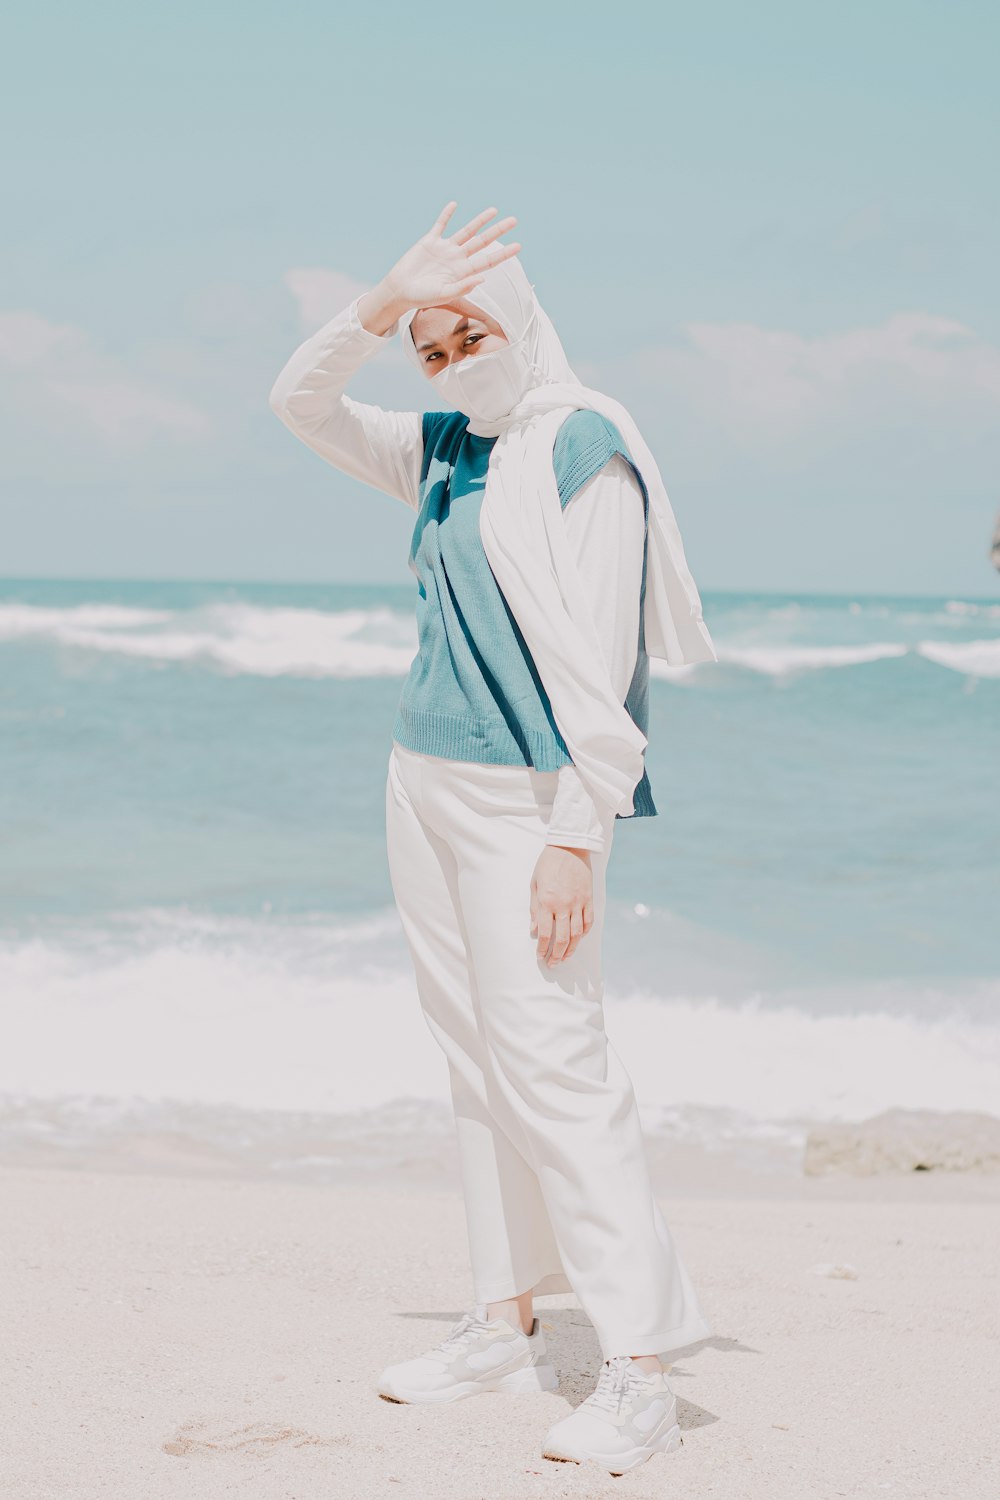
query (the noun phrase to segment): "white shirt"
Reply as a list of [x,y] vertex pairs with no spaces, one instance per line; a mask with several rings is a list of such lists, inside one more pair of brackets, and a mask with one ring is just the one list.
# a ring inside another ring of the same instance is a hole
[[[359,320],[356,299],[295,350],[270,390],[270,407],[298,438],[336,468],[418,510],[422,446],[422,413],[393,411],[356,401],[344,393],[355,371],[393,336],[372,334]],[[617,454],[562,509],[580,574],[589,589],[597,631],[617,695],[623,704],[636,665],[645,526],[643,495],[633,469]],[[575,765],[569,764],[558,769],[557,788],[545,842],[600,851],[605,846],[605,824]]]

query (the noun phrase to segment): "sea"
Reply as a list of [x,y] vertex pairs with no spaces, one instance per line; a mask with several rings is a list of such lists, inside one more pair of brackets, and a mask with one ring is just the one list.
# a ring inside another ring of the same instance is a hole
[[[137,1141],[154,1155],[314,1180],[434,1169],[452,1131],[445,1063],[423,1020],[388,878],[383,795],[396,700],[417,644],[410,586],[16,580],[0,583],[0,1157],[67,1163],[126,1159]],[[864,1118],[888,1108],[1000,1110],[1000,587],[981,598],[705,593],[702,602],[721,660],[681,669],[653,661],[647,765],[659,816],[617,822],[609,875],[604,957],[607,1031],[632,1072],[647,1133],[768,1164],[794,1162],[813,1123]]]

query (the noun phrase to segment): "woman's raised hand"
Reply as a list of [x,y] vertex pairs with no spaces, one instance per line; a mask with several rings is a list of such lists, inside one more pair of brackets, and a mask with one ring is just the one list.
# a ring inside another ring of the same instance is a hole
[[454,200],[446,204],[431,227],[395,264],[375,289],[365,294],[359,302],[358,311],[362,324],[374,333],[383,334],[399,316],[413,308],[443,305],[463,296],[482,280],[486,271],[517,254],[522,246],[517,242],[499,245],[493,243],[518,222],[514,216],[508,216],[485,228],[497,211],[495,207],[482,211],[450,236],[445,236],[444,231],[457,206]]
[[488,228],[483,228],[497,213],[495,206],[481,212],[447,238],[443,233],[458,204],[452,200],[443,209],[431,227],[400,259],[384,279],[406,309],[439,305],[464,295],[483,279],[484,272],[510,258],[520,250],[520,244],[493,245],[496,240],[516,224],[515,216],[507,216]]

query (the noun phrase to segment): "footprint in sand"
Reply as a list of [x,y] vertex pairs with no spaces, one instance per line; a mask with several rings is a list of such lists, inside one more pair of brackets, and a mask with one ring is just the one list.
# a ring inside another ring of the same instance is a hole
[[258,1456],[272,1452],[279,1444],[294,1447],[336,1447],[346,1445],[351,1440],[345,1435],[322,1437],[304,1430],[277,1423],[255,1423],[232,1430],[214,1429],[206,1423],[191,1422],[182,1425],[171,1440],[162,1443],[162,1452],[177,1456],[195,1456],[208,1454],[241,1453]]

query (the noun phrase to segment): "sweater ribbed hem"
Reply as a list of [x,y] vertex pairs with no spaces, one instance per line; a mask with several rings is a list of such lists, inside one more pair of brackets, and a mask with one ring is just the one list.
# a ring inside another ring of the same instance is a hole
[[550,733],[537,732],[520,724],[515,738],[506,719],[444,714],[437,711],[415,709],[400,703],[392,729],[392,737],[405,747],[423,753],[450,759],[480,763],[528,766],[538,770],[553,771],[573,761],[568,751],[561,751]]
[[[524,750],[512,735],[505,720],[414,709],[402,703],[398,706],[391,737],[406,749],[447,759],[484,764],[521,765],[550,772],[573,762],[570,753],[560,751],[550,735],[539,735],[519,725],[519,731],[525,743]],[[648,773],[645,769],[633,795],[633,813],[624,818],[617,813],[616,820],[659,815],[651,791]]]

